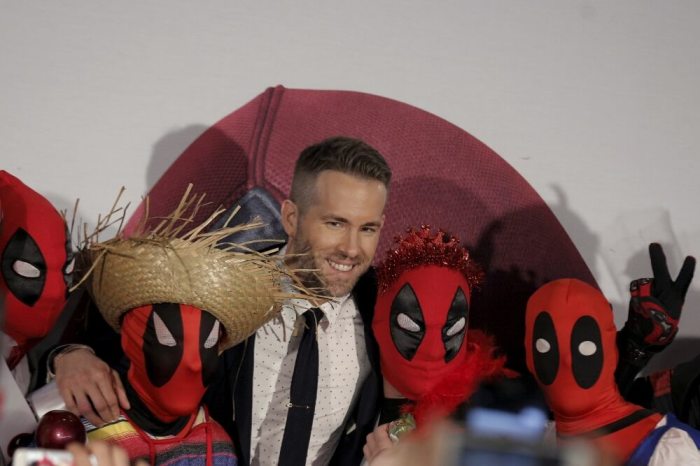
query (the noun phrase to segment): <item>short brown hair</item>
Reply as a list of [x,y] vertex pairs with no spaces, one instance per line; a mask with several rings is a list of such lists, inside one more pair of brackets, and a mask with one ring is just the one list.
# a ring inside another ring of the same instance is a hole
[[324,170],[332,170],[359,177],[380,181],[388,188],[392,173],[384,157],[375,149],[361,140],[342,136],[337,136],[322,141],[303,150],[297,160],[292,181],[290,198],[303,212],[308,205],[311,199],[317,176]]

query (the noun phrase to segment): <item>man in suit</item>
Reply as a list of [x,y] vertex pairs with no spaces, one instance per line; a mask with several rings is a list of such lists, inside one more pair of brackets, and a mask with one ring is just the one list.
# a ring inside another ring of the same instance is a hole
[[[371,266],[382,229],[391,172],[383,157],[372,147],[356,139],[335,137],[309,147],[300,154],[295,167],[290,197],[281,204],[281,223],[288,237],[285,254],[295,268],[317,270],[305,276],[306,285],[318,287],[330,299],[321,305],[314,337],[318,346],[317,388],[314,406],[295,405],[289,397],[296,368],[301,336],[308,325],[301,317],[311,306],[306,302],[289,303],[280,315],[262,327],[244,343],[227,351],[220,366],[219,377],[207,397],[212,415],[228,429],[238,447],[240,464],[314,463],[359,464],[366,435],[374,428],[381,391],[377,346],[371,330],[376,284]],[[101,423],[116,417],[120,405],[125,408],[123,389],[105,364],[88,351],[75,349],[55,358],[54,362],[59,388],[69,408]],[[289,417],[310,409],[313,418],[309,428],[288,424]],[[284,438],[301,429],[305,431],[301,441]],[[287,458],[293,453],[293,462]]]

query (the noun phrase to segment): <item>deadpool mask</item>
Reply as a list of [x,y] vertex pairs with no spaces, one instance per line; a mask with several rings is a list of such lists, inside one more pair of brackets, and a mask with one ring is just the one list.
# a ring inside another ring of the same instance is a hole
[[409,399],[418,399],[455,366],[462,363],[466,354],[466,336],[469,312],[470,287],[464,275],[454,269],[433,265],[424,265],[403,272],[393,284],[378,296],[373,323],[373,329],[380,348],[381,369],[388,382]]
[[0,291],[5,311],[3,330],[22,347],[26,348],[49,332],[64,307],[72,278],[74,263],[70,240],[65,221],[56,209],[43,197],[5,171],[0,171],[0,204],[2,221],[0,225]]
[[536,291],[528,302],[526,314],[526,327],[525,344],[528,369],[534,375],[545,395],[552,410],[561,417],[575,418],[591,412],[598,406],[610,403],[619,397],[615,384],[614,375],[617,361],[616,330],[610,305],[598,290],[580,280],[562,279],[548,283]]
[[127,377],[132,387],[153,414],[163,421],[170,422],[177,418],[193,414],[198,408],[207,386],[216,370],[220,335],[220,322],[209,313],[192,306],[180,304],[165,303],[138,307],[126,313],[121,326],[122,346],[131,363]]

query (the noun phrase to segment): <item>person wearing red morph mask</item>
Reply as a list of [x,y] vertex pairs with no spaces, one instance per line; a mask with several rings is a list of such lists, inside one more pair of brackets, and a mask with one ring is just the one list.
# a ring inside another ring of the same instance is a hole
[[625,401],[619,393],[614,376],[617,363],[616,330],[610,305],[598,290],[581,281],[573,279],[560,279],[546,284],[537,290],[528,301],[526,313],[525,344],[527,366],[541,388],[554,415],[559,441],[580,436],[591,441],[598,447],[612,454],[622,463],[635,465],[658,464],[700,464],[700,455],[696,446],[700,443],[700,433],[676,420],[672,415],[665,416]]
[[204,227],[222,212],[217,213],[184,236],[180,235],[181,228],[188,220],[183,213],[194,201],[185,194],[181,206],[160,226],[151,231],[124,238],[120,236],[106,242],[87,245],[85,253],[91,267],[86,277],[87,287],[105,321],[121,334],[121,344],[130,366],[122,381],[130,406],[117,420],[97,428],[84,419],[89,441],[104,440],[117,444],[126,450],[131,460],[144,459],[154,465],[163,464],[183,466],[232,466],[238,464],[233,445],[223,427],[211,418],[201,399],[217,370],[219,353],[249,337],[260,325],[275,316],[285,298],[306,295],[282,291],[282,282],[291,276],[272,257],[248,252],[245,248],[226,243],[217,248],[218,242],[250,225],[226,227],[213,233],[203,233]]
[[64,218],[48,200],[6,171],[0,169],[0,305],[5,316],[0,321],[0,390],[4,392],[13,413],[0,420],[0,460],[7,457],[9,444],[19,434],[33,430],[36,426],[35,416],[24,398],[41,383],[40,371],[29,362],[28,352],[51,331],[65,306],[73,277],[74,259],[69,232]]
[[25,356],[28,350],[48,334],[65,306],[74,268],[74,257],[66,223],[63,217],[45,198],[5,171],[0,171],[0,216],[2,220],[0,231],[0,299],[6,316],[0,324],[6,337],[3,341],[2,354],[21,391],[26,394],[30,384],[30,370]]
[[[368,440],[364,455],[370,460],[378,453],[370,444],[386,435],[386,422],[396,420],[402,409],[412,412],[419,426],[429,421],[449,414],[470,397],[482,381],[504,375],[505,358],[494,357],[495,348],[489,338],[481,332],[468,329],[471,290],[482,280],[483,273],[457,238],[441,230],[434,231],[426,225],[416,230],[411,229],[404,237],[397,238],[396,243],[378,267],[379,292],[375,308],[373,328],[379,347],[385,395],[379,426]],[[393,435],[402,425],[394,423],[388,428]]]

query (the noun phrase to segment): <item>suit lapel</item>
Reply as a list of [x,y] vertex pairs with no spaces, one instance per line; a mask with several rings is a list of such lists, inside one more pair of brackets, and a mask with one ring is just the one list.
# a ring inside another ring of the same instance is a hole
[[228,365],[230,369],[231,385],[233,389],[233,397],[235,416],[235,426],[237,437],[237,443],[240,450],[239,464],[248,465],[250,461],[251,427],[252,414],[254,354],[255,334],[253,334],[245,343],[237,346],[237,351],[232,355],[232,362]]

